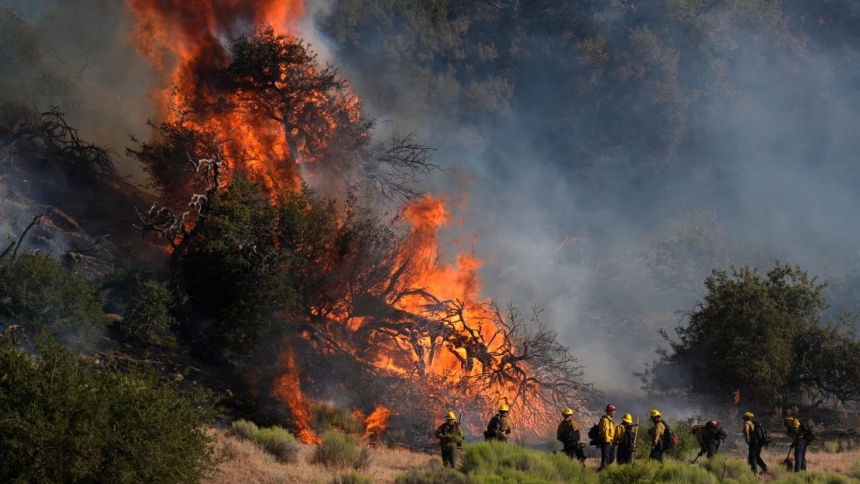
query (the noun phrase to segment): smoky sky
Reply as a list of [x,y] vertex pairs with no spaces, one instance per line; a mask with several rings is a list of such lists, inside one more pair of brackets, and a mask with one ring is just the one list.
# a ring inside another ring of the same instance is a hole
[[[483,295],[503,303],[511,301],[527,313],[534,304],[543,308],[542,318],[586,365],[585,378],[610,395],[636,395],[639,384],[632,374],[654,358],[658,328],[672,329],[679,321],[677,310],[690,309],[700,293],[657,287],[643,260],[652,235],[698,211],[710,212],[735,254],[758,254],[756,258],[732,257],[732,262],[763,264],[778,258],[826,279],[858,255],[855,207],[860,197],[857,130],[860,101],[860,72],[856,44],[844,28],[818,32],[796,11],[790,31],[797,34],[794,46],[776,36],[772,39],[729,14],[727,2],[713,2],[701,18],[721,29],[661,32],[660,53],[678,62],[677,75],[666,78],[670,100],[683,105],[684,124],[697,126],[694,133],[687,131],[672,154],[655,155],[646,148],[673,131],[654,125],[665,119],[648,99],[658,87],[611,86],[610,76],[621,67],[623,55],[611,52],[597,98],[571,96],[570,54],[546,57],[542,63],[504,65],[513,90],[511,106],[500,116],[488,120],[450,119],[444,110],[416,101],[416,78],[385,70],[385,59],[358,58],[338,44],[325,28],[337,2],[309,2],[303,37],[346,76],[382,133],[411,133],[436,148],[433,161],[447,169],[428,180],[428,191],[469,198],[454,214],[464,221],[445,228],[447,256],[459,249],[474,250],[483,260]],[[79,114],[96,139],[120,149],[128,144],[126,135],[146,133],[145,120],[155,112],[147,97],[155,78],[125,39],[131,20],[119,1],[18,0],[15,4],[42,30],[45,45],[60,56],[76,47],[92,57],[78,62],[91,104]],[[605,12],[600,17],[605,36],[620,43],[645,20]],[[692,43],[725,53],[730,66],[724,70],[699,63]],[[534,45],[551,44],[557,32],[531,33]],[[703,94],[709,86],[729,86],[731,92]],[[800,12],[819,0],[804,0],[791,7]],[[703,129],[699,116],[715,120],[713,129]],[[612,132],[618,142],[595,141]],[[124,174],[139,172],[125,159]]]

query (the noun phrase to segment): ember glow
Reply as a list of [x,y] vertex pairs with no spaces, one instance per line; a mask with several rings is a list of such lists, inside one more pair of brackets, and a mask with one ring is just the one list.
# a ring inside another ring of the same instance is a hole
[[[242,89],[227,90],[211,85],[205,74],[230,63],[229,41],[263,25],[271,26],[274,35],[294,36],[304,7],[300,1],[270,0],[127,0],[138,21],[134,45],[161,75],[162,84],[153,93],[161,122],[181,123],[230,141],[222,147],[229,171],[241,170],[271,190],[295,188],[310,176],[326,176],[325,170],[303,168],[316,165],[318,152],[324,152],[331,134],[346,125],[359,127],[348,135],[363,137],[360,101],[348,92],[336,92],[336,116],[316,118],[311,132],[295,135],[290,113],[267,113]],[[502,402],[529,409],[529,422],[520,421],[537,429],[541,415],[556,414],[538,399],[524,401],[539,388],[521,375],[532,372],[527,363],[511,356],[509,335],[488,303],[480,300],[479,259],[473,254],[461,253],[448,262],[440,248],[439,231],[451,222],[445,199],[427,196],[404,207],[400,212],[410,228],[397,267],[410,266],[408,276],[391,276],[407,288],[395,295],[383,296],[385,302],[404,316],[400,322],[432,330],[396,330],[373,339],[374,344],[352,350],[357,360],[376,368],[378,374],[411,382],[417,388],[431,388],[421,402],[399,402],[434,407],[427,413],[436,414],[451,405],[466,405],[482,417],[470,420],[470,428],[474,433]],[[300,441],[311,443],[320,441],[310,428],[311,403],[300,388],[303,381],[289,344],[283,345],[271,394],[290,409]],[[375,409],[365,420],[367,439],[381,441],[393,411],[375,401]],[[331,99],[312,89],[306,91],[303,99],[290,98],[290,105],[303,113],[315,112],[315,102],[332,106]],[[334,317],[338,326],[354,333],[361,329],[367,316],[349,316],[351,310]],[[276,84],[292,83],[293,75],[279,77]],[[338,343],[341,348],[350,348],[348,336]],[[376,294],[390,294],[381,286]]]

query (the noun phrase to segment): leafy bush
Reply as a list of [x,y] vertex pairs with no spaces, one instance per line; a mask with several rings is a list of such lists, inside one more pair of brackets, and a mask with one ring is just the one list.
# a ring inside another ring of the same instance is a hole
[[255,440],[268,452],[273,455],[281,462],[296,462],[298,459],[298,454],[300,448],[293,435],[281,427],[277,426],[260,429]]
[[396,477],[395,484],[466,484],[468,481],[466,475],[454,469],[443,467],[437,465],[430,469],[416,470],[410,470],[407,474]]
[[0,317],[22,326],[30,337],[46,331],[69,346],[78,349],[87,348],[100,336],[108,322],[102,311],[102,304],[88,283],[61,267],[50,256],[40,253],[29,253],[0,259]]
[[729,479],[740,481],[751,478],[753,475],[745,460],[731,458],[721,455],[717,455],[702,462],[701,467],[713,474],[722,481]]
[[315,426],[323,430],[337,430],[343,433],[352,434],[358,434],[364,432],[364,424],[353,416],[353,414],[345,410],[323,404],[314,406],[312,410],[313,414],[313,422]]
[[252,441],[277,458],[281,462],[293,463],[297,461],[300,448],[294,436],[280,426],[275,426],[268,428],[260,428],[252,422],[241,419],[232,423],[231,428],[232,433],[241,438]]
[[213,465],[213,443],[203,427],[212,414],[209,396],[203,393],[182,391],[139,373],[123,373],[98,367],[75,356],[50,338],[41,338],[36,347],[40,358],[35,358],[4,345],[0,347],[0,367],[3,375],[0,384],[0,481],[54,483],[68,482],[159,483],[197,483]]
[[177,345],[170,328],[177,322],[169,312],[173,297],[165,282],[154,280],[137,281],[136,290],[120,327],[124,336],[131,341],[149,345],[173,347]]
[[311,459],[312,463],[320,464],[330,467],[361,469],[368,467],[370,457],[369,452],[366,448],[360,447],[352,437],[335,431],[327,431],[322,435],[321,443],[315,450]]
[[406,431],[402,429],[388,429],[386,432],[384,442],[389,448],[393,448],[404,444],[406,440]]
[[341,475],[334,478],[330,481],[330,484],[372,484],[373,480],[368,477],[362,475],[356,472],[352,472],[350,473]]
[[255,423],[242,419],[231,422],[231,432],[236,436],[246,440],[253,440],[259,431],[258,427]]
[[502,482],[596,482],[596,474],[583,468],[579,462],[563,454],[546,453],[493,441],[470,446],[465,452],[463,458],[463,471],[481,482],[493,482],[496,477]]

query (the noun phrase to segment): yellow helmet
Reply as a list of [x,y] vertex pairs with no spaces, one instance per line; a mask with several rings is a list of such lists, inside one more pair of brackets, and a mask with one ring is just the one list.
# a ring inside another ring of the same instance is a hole
[[499,407],[499,411],[502,412],[508,412],[509,410],[509,409],[508,405],[504,404],[503,404]]
[[626,423],[633,423],[633,420],[631,414],[628,413],[623,416],[622,421]]
[[751,412],[748,411],[743,414],[743,418],[754,418],[754,414]]
[[570,408],[566,408],[562,413],[562,415],[566,416],[571,415],[573,415],[573,410]]
[[456,418],[456,417],[453,411],[449,411],[446,415],[445,418],[451,420],[455,420]]
[[652,409],[650,412],[650,417],[653,418],[660,417],[663,415],[656,409]]

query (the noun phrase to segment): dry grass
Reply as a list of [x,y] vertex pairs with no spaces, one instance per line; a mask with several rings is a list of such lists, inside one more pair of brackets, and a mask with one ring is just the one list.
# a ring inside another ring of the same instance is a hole
[[[254,443],[230,435],[229,431],[214,430],[210,432],[217,437],[217,454],[222,460],[213,476],[203,481],[207,484],[232,484],[236,483],[261,484],[328,484],[333,478],[352,470],[348,469],[340,470],[310,463],[315,446],[301,445],[298,462],[293,464],[280,463],[264,450]],[[371,458],[369,467],[359,472],[371,478],[375,484],[392,484],[396,477],[414,468],[423,468],[433,459],[440,460],[437,456],[398,449],[389,449],[385,447],[377,447],[370,450]]]
[[[337,476],[347,473],[352,469],[333,469],[310,463],[316,446],[300,445],[298,462],[290,464],[281,463],[255,443],[235,437],[229,431],[213,430],[210,432],[217,437],[217,453],[221,460],[215,475],[205,480],[206,484],[231,484],[235,483],[264,484],[294,483],[299,484],[328,484]],[[441,466],[440,458],[436,454],[417,453],[402,449],[389,449],[385,447],[375,447],[370,450],[371,456],[370,466],[358,472],[372,479],[373,484],[393,484],[396,477],[414,469],[426,468],[433,459]],[[847,452],[829,453],[816,444],[807,454],[809,470],[820,471],[845,475],[856,469],[860,458],[860,450],[855,449]],[[788,475],[780,466],[786,456],[787,448],[783,448],[766,450],[762,457],[775,472],[761,480],[768,481]],[[745,461],[746,455],[738,449],[731,449],[726,455]],[[598,459],[588,459],[587,467],[596,467]]]

